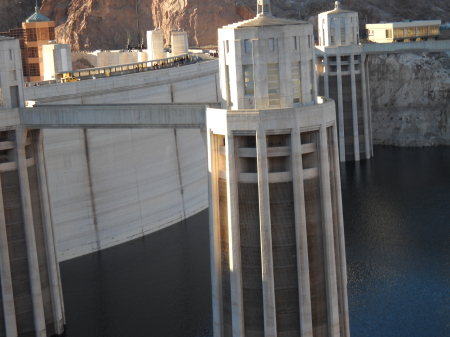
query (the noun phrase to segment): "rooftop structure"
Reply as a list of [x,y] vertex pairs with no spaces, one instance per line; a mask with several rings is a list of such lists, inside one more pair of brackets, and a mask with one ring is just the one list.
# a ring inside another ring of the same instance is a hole
[[432,40],[436,40],[439,36],[439,28],[441,24],[441,20],[423,20],[421,21],[412,21],[388,23],[366,24],[366,28],[368,32],[368,39],[373,42],[380,43],[403,42],[425,41]]
[[39,12],[40,10],[38,6],[36,6],[35,9],[35,13],[34,13],[29,17],[26,20],[27,23],[34,22],[48,22],[51,20]]
[[318,25],[319,29],[318,33],[320,46],[339,46],[359,44],[359,28],[358,13],[353,11],[345,10],[341,9],[340,1],[336,1],[334,10],[320,13],[318,17]]

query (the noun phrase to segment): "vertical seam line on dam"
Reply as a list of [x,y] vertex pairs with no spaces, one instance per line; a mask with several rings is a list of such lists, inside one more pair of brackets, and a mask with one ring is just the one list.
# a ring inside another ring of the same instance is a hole
[[178,148],[177,135],[177,131],[178,130],[174,129],[174,133],[175,147],[177,164],[179,180],[180,187],[180,191],[182,204],[182,210],[183,212],[182,216],[183,218],[181,219],[182,221],[186,219],[185,205],[184,198],[184,193],[182,180],[182,176],[180,166],[179,153]]
[[133,135],[133,130],[131,129],[130,128],[131,145],[132,143],[133,163],[135,180],[136,188],[138,196],[139,205],[139,209],[141,228],[141,235],[144,236],[144,231],[143,226],[144,228],[142,214],[141,199],[139,187],[138,174],[136,166],[135,155],[135,149]]
[[93,215],[92,219],[93,218],[95,233],[97,248],[98,251],[100,251],[100,242],[99,235],[97,218],[96,213],[96,208],[94,196],[92,178],[91,174],[90,159],[90,155],[88,139],[87,134],[87,129],[83,129],[84,139],[85,152],[87,168],[88,178],[89,188],[91,203],[91,207]]

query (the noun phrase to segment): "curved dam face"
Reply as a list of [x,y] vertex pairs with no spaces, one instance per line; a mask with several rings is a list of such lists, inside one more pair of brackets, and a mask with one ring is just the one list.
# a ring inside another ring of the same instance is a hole
[[[58,261],[63,261],[131,240],[176,223],[203,210],[208,207],[207,184],[207,165],[206,148],[199,129],[46,129],[44,133],[44,150],[51,212],[53,221]],[[218,78],[218,61],[208,61],[200,64],[108,78],[29,88],[25,90],[26,99],[53,104],[168,103],[174,102],[195,103],[217,102]]]

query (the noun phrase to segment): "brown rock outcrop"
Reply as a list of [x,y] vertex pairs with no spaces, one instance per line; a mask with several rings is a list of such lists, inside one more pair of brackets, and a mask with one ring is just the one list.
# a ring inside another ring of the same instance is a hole
[[131,44],[136,45],[142,37],[146,31],[158,27],[164,30],[167,45],[170,43],[170,33],[172,29],[180,28],[187,31],[190,45],[209,45],[217,43],[217,28],[235,22],[254,17],[254,12],[244,4],[237,4],[235,0],[168,0],[164,1],[148,0],[44,0],[41,12],[54,19],[57,26],[56,31],[58,41],[64,43],[70,43],[73,50],[100,49],[110,49],[125,48],[129,32],[131,39]]
[[[57,38],[61,42],[70,43],[74,50],[87,49],[121,49],[126,47],[128,32],[134,46],[146,31],[159,26],[164,32],[168,44],[171,29],[180,28],[188,31],[190,45],[208,45],[217,43],[217,28],[227,24],[254,17],[256,0],[42,0],[41,13],[55,21]],[[365,0],[341,0],[342,7],[357,11],[360,17],[370,22],[399,20],[440,19],[444,22],[450,21],[450,4],[448,0],[433,0],[432,3],[419,0],[373,0],[369,2]],[[304,7],[305,0],[272,0],[272,13],[278,17],[299,18],[299,9],[303,19],[314,18],[318,13],[334,8],[333,0],[312,0]],[[18,5],[14,0],[3,0],[0,4],[0,26],[4,26],[4,30],[11,28],[18,28],[21,22],[33,12],[30,3],[23,1]],[[364,29],[363,21],[360,26],[362,33]]]

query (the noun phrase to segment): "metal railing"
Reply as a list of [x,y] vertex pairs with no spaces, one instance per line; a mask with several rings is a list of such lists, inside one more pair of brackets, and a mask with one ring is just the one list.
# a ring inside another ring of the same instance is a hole
[[55,73],[60,80],[65,75],[70,77],[74,77],[81,80],[114,76],[125,74],[169,68],[195,63],[200,59],[197,55],[189,54],[180,55],[162,59],[125,64],[83,69]]

